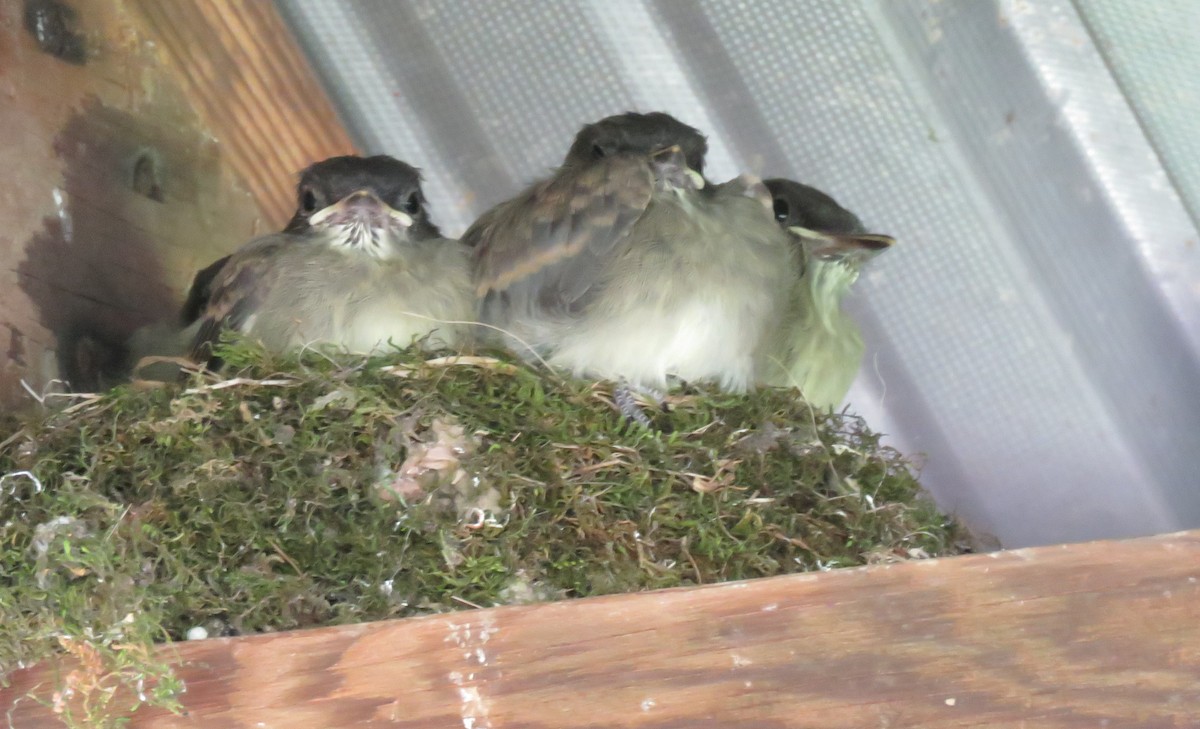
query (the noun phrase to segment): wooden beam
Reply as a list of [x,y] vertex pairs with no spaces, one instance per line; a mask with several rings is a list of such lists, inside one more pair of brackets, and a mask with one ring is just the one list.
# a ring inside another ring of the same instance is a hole
[[272,2],[257,0],[190,1],[132,0],[132,4],[145,20],[147,35],[155,39],[190,103],[210,130],[218,131],[232,167],[270,219],[272,228],[282,227],[294,211],[296,173],[313,162],[333,154],[353,152],[353,146],[326,94]]
[[[1200,531],[1154,538],[1050,547],[785,577],[723,585],[498,609],[326,629],[179,644],[162,648],[176,653],[187,685],[185,718],[148,710],[134,715],[134,727],[557,727],[811,727],[825,729],[876,727],[1194,727],[1200,714]],[[16,727],[53,726],[43,708],[24,700],[10,714]],[[15,684],[0,697],[0,717],[6,705],[50,674],[43,669],[15,675]]]
[[353,144],[272,3],[258,0],[170,0],[13,0],[0,3],[0,169],[6,175],[0,210],[0,407],[31,401],[20,381],[39,391],[78,364],[75,344],[85,337],[111,345],[149,321],[172,317],[195,270],[259,234],[281,227],[293,205],[295,174],[316,159],[353,151]]

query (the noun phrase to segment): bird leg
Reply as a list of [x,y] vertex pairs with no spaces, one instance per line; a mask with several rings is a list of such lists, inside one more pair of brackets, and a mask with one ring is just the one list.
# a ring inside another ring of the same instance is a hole
[[650,418],[637,401],[635,396],[639,394],[659,404],[664,412],[670,412],[664,394],[652,388],[638,385],[633,385],[624,379],[620,379],[613,387],[613,400],[619,411],[629,421],[635,422],[648,429],[653,429],[653,424]]

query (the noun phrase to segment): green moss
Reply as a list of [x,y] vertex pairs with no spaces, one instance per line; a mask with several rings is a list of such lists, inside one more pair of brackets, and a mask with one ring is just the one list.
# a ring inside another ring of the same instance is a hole
[[91,667],[59,681],[75,693],[58,707],[65,720],[90,726],[140,700],[170,705],[179,686],[150,648],[153,643],[181,639],[193,626],[221,636],[329,625],[509,603],[700,584],[962,551],[959,531],[924,498],[909,466],[854,417],[814,414],[790,391],[772,390],[741,397],[692,390],[676,398],[660,433],[626,425],[610,405],[608,388],[494,360],[446,363],[408,351],[374,361],[317,355],[279,361],[240,342],[227,348],[228,381],[195,375],[184,386],[145,390],[127,386],[0,430],[0,588],[0,668],[7,672],[67,650]]

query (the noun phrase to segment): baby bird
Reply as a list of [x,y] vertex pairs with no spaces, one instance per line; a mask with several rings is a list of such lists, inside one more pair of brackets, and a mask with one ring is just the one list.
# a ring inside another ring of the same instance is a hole
[[766,384],[798,387],[805,398],[813,407],[823,410],[834,408],[841,403],[855,378],[864,352],[864,346],[858,326],[841,308],[841,301],[866,261],[893,245],[894,239],[886,235],[868,234],[857,217],[821,191],[794,181],[783,179],[769,179],[764,181],[772,196],[776,220],[792,237],[800,264],[794,271],[787,324],[765,370]]
[[429,217],[417,170],[388,156],[334,157],[311,166],[300,177],[297,212],[285,232],[253,240],[231,256],[212,279],[210,297],[200,317],[191,350],[192,357],[211,356],[211,345],[223,329],[233,329],[261,340],[268,349],[282,351],[326,343],[358,353],[372,353],[392,345],[404,347],[421,338],[429,348],[454,347],[462,343],[472,307],[465,249],[459,243],[443,238]]
[[645,390],[667,387],[669,377],[716,383],[727,391],[742,392],[754,386],[763,343],[777,331],[787,306],[784,292],[795,264],[795,249],[771,216],[770,199],[761,184],[709,186],[702,175],[707,142],[697,130],[664,113],[641,114],[629,112],[586,125],[579,131],[561,166],[553,174],[482,215],[462,237],[473,249],[473,276],[481,320],[505,332],[506,346],[528,356],[530,352],[579,376],[608,378]]
[[283,352],[318,345],[329,345],[358,353],[376,353],[390,346],[405,347],[419,339],[426,348],[456,348],[465,344],[474,307],[465,246],[442,237],[430,218],[416,168],[382,154],[374,157],[339,156],[316,163],[302,173],[297,190],[297,211],[283,232],[260,237],[198,273],[183,310],[184,327],[170,338],[176,343],[163,345],[161,331],[140,334],[154,345],[134,337],[130,348],[140,353],[163,354],[174,347],[194,360],[219,366],[211,350],[223,330],[234,330],[261,341],[270,351]]

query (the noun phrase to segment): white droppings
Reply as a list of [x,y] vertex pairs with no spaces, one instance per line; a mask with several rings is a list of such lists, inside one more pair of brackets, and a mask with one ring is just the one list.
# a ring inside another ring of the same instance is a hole
[[752,665],[753,662],[749,659],[743,656],[736,654],[732,654],[731,658],[734,668],[740,668]]
[[656,706],[656,701],[651,698],[647,698],[641,702],[641,708],[644,712],[649,710]]
[[[486,684],[486,675],[479,676],[474,670],[464,674],[458,671],[451,671],[448,675],[449,681],[457,688],[461,704],[460,713],[464,729],[492,729],[489,717],[489,703],[482,691]],[[464,649],[462,655],[464,661],[477,666],[487,666],[488,656],[483,646],[498,629],[494,624],[494,618],[487,616],[477,625],[470,623],[451,623],[449,633],[444,640]]]
[[950,697],[952,698],[947,698],[944,703],[948,706],[952,707],[956,705],[956,698]]
[[[489,720],[487,703],[483,697],[478,686],[465,684],[463,675],[459,672],[453,671],[448,674],[449,681],[458,687],[458,692],[461,703],[460,715],[464,729],[490,729],[491,725]],[[472,680],[475,674],[469,674],[468,680]]]
[[770,603],[762,608],[762,612],[773,612],[777,610],[779,606],[777,603]]
[[73,223],[69,212],[67,209],[67,201],[65,192],[56,187],[52,191],[52,195],[55,205],[57,215],[61,223],[63,240],[68,244],[72,243],[73,237]]
[[748,681],[744,681],[744,684],[743,684],[745,688],[751,688],[753,685],[752,681],[746,680]]
[[208,638],[208,631],[202,626],[193,626],[186,631],[186,640],[203,640]]

